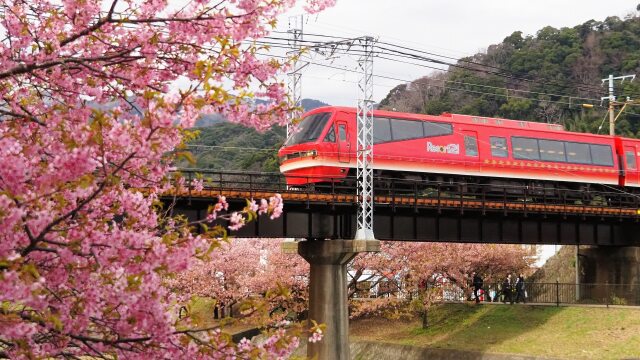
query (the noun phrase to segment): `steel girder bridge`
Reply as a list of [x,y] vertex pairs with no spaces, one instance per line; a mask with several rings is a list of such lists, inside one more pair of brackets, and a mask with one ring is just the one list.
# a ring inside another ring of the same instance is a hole
[[[376,178],[373,192],[375,235],[378,240],[446,242],[548,244],[615,246],[639,246],[640,240],[636,235],[640,230],[640,205],[638,196],[619,191],[603,192],[587,192],[563,189],[533,189],[525,187],[428,182],[411,180]],[[206,219],[208,205],[216,202],[217,195],[225,195],[230,205],[236,209],[244,207],[247,199],[267,198],[278,192],[283,196],[285,212],[276,221],[262,217],[230,235],[240,237],[327,239],[353,239],[356,234],[356,217],[358,201],[353,182],[335,183],[321,187],[315,186],[288,188],[282,175],[275,173],[216,171],[192,169],[182,171],[188,181],[200,173],[204,182],[204,189],[200,191],[187,188],[178,193],[164,194],[165,201],[176,201],[175,209],[193,220]]]

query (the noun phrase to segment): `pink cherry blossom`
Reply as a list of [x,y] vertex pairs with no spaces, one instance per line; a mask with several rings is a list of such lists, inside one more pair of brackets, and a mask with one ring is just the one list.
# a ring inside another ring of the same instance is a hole
[[268,208],[272,215],[271,214],[271,219],[274,219],[278,217],[282,214],[283,208],[283,203],[282,198],[280,194],[276,194],[275,196],[269,198],[269,203]]
[[[292,295],[290,299],[286,300],[292,310],[302,311],[306,306],[308,295],[307,289],[309,265],[298,254],[289,254],[283,253],[281,248],[283,241],[279,239],[244,239],[240,238],[221,244],[219,251],[209,259],[199,262],[187,270],[181,272],[174,278],[169,281],[170,287],[179,294],[193,294],[204,297],[213,298],[226,308],[251,298],[258,294],[264,293],[277,284],[285,286]],[[290,325],[285,321],[274,321],[274,325],[282,327]],[[281,302],[275,305],[281,306]]]
[[[159,204],[160,197],[188,187],[200,191],[202,181],[175,180],[170,172],[186,141],[192,137],[189,129],[201,113],[218,112],[235,122],[262,129],[283,121],[290,109],[280,76],[286,64],[258,55],[251,41],[267,35],[277,17],[295,5],[293,0],[270,2],[243,0],[224,2],[201,0],[173,4],[165,0],[118,0],[90,1],[68,0],[1,0],[0,9],[0,169],[0,321],[0,357],[21,359],[42,358],[124,358],[128,359],[181,358],[275,358],[288,356],[299,341],[283,329],[272,330],[263,344],[231,344],[223,332],[197,331],[182,322],[178,328],[177,307],[185,293],[175,294],[165,282],[207,257],[214,259],[223,231],[195,234],[194,225],[176,213],[171,203]],[[237,211],[245,223],[249,217],[244,209],[230,209],[223,195],[213,206],[211,218],[228,218],[228,211]],[[248,91],[268,100],[258,111],[248,103]],[[283,209],[277,196],[265,213],[276,218]],[[309,0],[309,7],[315,11],[333,3],[329,0]]]
[[319,329],[316,329],[308,339],[309,342],[314,343],[318,342],[322,339],[323,335],[322,330],[318,328]]
[[[388,284],[387,288],[398,294],[403,292],[406,294],[425,293],[424,284],[436,281],[443,281],[460,285],[463,289],[467,289],[473,271],[481,273],[486,283],[500,280],[506,273],[527,271],[535,257],[535,252],[530,248],[525,248],[519,245],[473,244],[443,243],[382,242],[380,253],[361,253],[350,263],[349,280],[349,298],[354,296],[359,282],[367,281],[372,288],[384,282]],[[350,317],[372,315],[380,315],[387,310],[399,308],[403,303],[393,296],[365,302],[353,301]],[[429,306],[432,298],[425,297],[425,307]]]
[[190,185],[193,190],[198,191],[202,191],[204,187],[204,183],[203,179],[193,179]]
[[258,210],[258,214],[261,215],[267,213],[269,208],[269,204],[266,199],[262,199],[261,198],[260,203]]

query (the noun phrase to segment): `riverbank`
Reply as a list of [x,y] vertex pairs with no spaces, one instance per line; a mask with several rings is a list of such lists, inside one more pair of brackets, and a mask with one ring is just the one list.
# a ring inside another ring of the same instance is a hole
[[534,357],[566,359],[640,359],[640,309],[626,308],[558,307],[527,305],[500,305],[446,304],[433,307],[429,313],[430,328],[422,330],[421,319],[404,320],[366,319],[352,321],[350,327],[352,343],[407,345],[413,348],[441,349],[484,354],[507,354]]

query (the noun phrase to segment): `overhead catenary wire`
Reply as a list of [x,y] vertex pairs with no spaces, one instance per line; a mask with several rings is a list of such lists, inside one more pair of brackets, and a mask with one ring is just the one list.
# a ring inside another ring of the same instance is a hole
[[[601,101],[600,99],[569,95],[566,95],[554,93],[548,93],[536,91],[517,89],[479,84],[474,84],[466,82],[447,80],[438,80],[440,81],[444,81],[452,83],[457,83],[467,85],[483,87],[488,88],[501,89],[507,92],[524,93],[528,93],[551,97],[564,97],[570,100],[587,100],[597,104],[590,104],[598,107]],[[388,56],[393,56],[393,54],[377,52],[374,52],[374,56],[381,59],[414,65],[441,71],[448,71],[443,69],[442,69],[426,65],[413,63],[387,57]],[[333,54],[343,54],[348,53],[343,51],[335,50],[334,49]],[[531,99],[536,101],[559,102],[549,99],[541,100],[537,99]],[[412,82],[414,81],[400,80],[407,82]],[[283,45],[278,44],[277,46],[283,47]],[[388,55],[383,57],[381,54]],[[567,104],[572,105],[571,101]],[[509,97],[517,97],[515,96],[506,96]]]
[[[478,72],[482,72],[515,80],[532,83],[545,84],[551,86],[558,86],[566,88],[569,87],[565,84],[574,84],[578,89],[585,90],[596,91],[600,92],[604,90],[601,85],[596,85],[570,80],[565,80],[563,85],[546,80],[525,78],[517,76],[508,70],[499,67],[467,60],[463,58],[456,58],[412,48],[387,42],[380,42],[378,43],[392,47],[377,47],[390,51],[399,53],[409,58],[426,60],[433,63],[465,69]],[[433,58],[428,58],[419,54],[425,54],[446,59],[442,60]],[[479,66],[485,69],[472,68],[468,66],[459,64],[461,63]],[[267,37],[272,40],[277,40],[286,41],[286,38]],[[453,60],[458,63],[452,63],[445,60]],[[307,43],[313,43],[314,41],[308,39]],[[407,51],[401,51],[393,48],[403,49]],[[349,38],[338,38],[342,40]],[[315,36],[324,36],[316,34]],[[490,71],[486,69],[493,69]]]
[[[445,59],[484,67],[496,70],[515,76],[511,71],[497,66],[481,63],[476,61],[468,60],[474,55],[463,57],[454,57],[420,49],[396,43],[379,40],[378,43],[384,45],[391,46],[405,50],[420,53]],[[603,86],[574,80],[564,80],[564,83],[575,85],[582,88],[589,88],[593,90],[601,91]],[[551,81],[547,80],[533,79],[518,77],[520,80],[539,83],[546,83],[555,86],[560,86],[567,87],[560,84],[555,84]],[[347,39],[344,37],[332,36],[321,34],[315,34],[311,33],[309,36],[330,38]],[[285,34],[287,32],[276,32],[277,33],[281,33]]]
[[[526,93],[542,95],[552,97],[565,97],[580,100],[586,100],[600,102],[600,99],[566,95],[561,94],[549,93],[534,91],[518,89],[496,86],[487,85],[483,84],[478,84],[460,81],[453,80],[449,80],[429,79],[429,81],[441,81],[449,83],[455,83],[465,85],[477,86],[479,87],[496,89],[520,93]],[[422,64],[414,63],[406,61],[379,56],[380,59],[383,59],[397,62],[421,67],[425,67],[433,69],[437,69],[437,68]]]
[[[562,86],[566,88],[566,85],[553,84],[548,81],[537,79],[529,79],[515,76],[507,70],[503,69],[499,67],[480,63],[463,58],[457,58],[402,45],[383,41],[378,41],[381,44],[405,50],[404,55],[413,58],[419,55],[405,52],[407,51],[424,54],[458,62],[454,63],[431,58],[425,58],[421,59],[442,65],[455,67],[474,71],[478,71],[500,76],[519,81],[550,84],[554,86]],[[602,91],[601,86],[568,80],[563,81],[569,83],[576,84],[579,89],[587,87],[593,90]],[[353,38],[311,33],[304,35],[315,37],[335,39],[342,41],[348,40]],[[484,70],[466,67],[459,64],[460,62],[496,70],[499,72],[491,72]],[[263,38],[287,42],[291,40],[287,38],[281,38],[270,36],[266,36]],[[272,33],[288,34],[288,32],[280,31],[272,31]],[[128,27],[133,27],[138,26],[135,24],[124,24]],[[36,19],[35,14],[29,14],[25,15]],[[286,44],[272,44],[269,46],[275,46],[288,45]],[[4,7],[0,7],[0,13],[4,13]],[[151,24],[149,25],[159,27],[159,24]],[[123,14],[115,12],[116,15],[122,16]],[[160,31],[166,34],[166,30],[162,29]],[[301,40],[304,42],[310,42],[307,40]],[[402,52],[395,50],[397,52]]]
[[[505,74],[523,81],[540,83],[547,84],[555,86],[562,86],[564,85],[554,84],[550,81],[537,79],[531,79],[520,77],[515,76],[512,72],[503,68],[499,67],[468,60],[463,58],[456,58],[425,51],[396,44],[381,41],[379,43],[384,45],[396,47],[402,49],[425,54],[444,58],[474,65],[476,65],[496,70]],[[591,89],[602,90],[601,86],[570,80],[566,80],[565,83],[573,84],[582,87],[586,87]]]
[[[540,94],[550,96],[562,96],[555,94],[548,94],[544,93],[497,87],[485,86],[480,84],[476,84],[464,82],[441,80],[429,80],[435,82],[443,82],[443,85],[434,84],[430,84],[430,86],[455,91],[465,92],[480,95],[485,95],[503,98],[515,98],[540,102],[554,103],[562,105],[572,106],[577,104],[566,101],[533,98],[521,96],[498,93],[494,93],[468,89],[449,86],[444,85],[445,82],[455,83],[463,85],[486,87],[509,91]],[[304,61],[311,65],[338,70],[354,73],[358,73],[357,70],[346,67],[324,64],[311,61]],[[413,81],[397,77],[373,74],[373,77],[376,78],[392,80],[406,83],[410,83]],[[267,56],[275,56],[270,54],[265,54],[259,53],[260,55]],[[594,104],[595,107],[603,107],[600,105]],[[277,56],[275,57],[286,58],[285,56]],[[563,96],[569,98],[570,96],[565,95]],[[574,99],[579,97],[570,97]]]
[[[554,93],[548,93],[537,91],[526,90],[480,84],[475,84],[466,82],[438,79],[438,81],[442,81],[450,83],[456,83],[460,85],[465,85],[505,90],[507,96],[494,93],[484,93],[488,95],[501,96],[508,98],[516,98],[527,99],[540,102],[553,102],[570,106],[574,105],[572,100],[586,100],[592,102],[590,105],[598,107],[602,107],[601,100],[594,98],[588,98],[580,96],[566,95]],[[418,64],[396,59],[392,59],[382,55],[392,56],[397,55],[392,53],[378,51],[373,53],[377,58],[409,64],[446,72],[448,70],[422,64]],[[550,97],[549,99],[538,99],[519,97],[508,93],[527,93]],[[352,49],[342,50],[336,47],[330,50],[331,54],[358,54],[357,49]],[[282,48],[288,48],[287,44],[275,43],[263,43],[267,46],[276,46]],[[478,94],[478,91],[448,87],[457,91],[465,91]],[[552,100],[552,97],[561,98],[563,97],[568,98],[568,102],[564,101]],[[413,82],[403,79],[394,79],[398,81]],[[631,116],[638,116],[638,114],[627,112]],[[347,38],[340,38],[341,40]]]
[[[502,72],[493,72],[483,71],[479,69],[470,68],[435,59],[421,57],[406,52],[394,51],[401,55],[409,58],[422,60],[446,66],[456,67],[473,71],[479,71],[516,80],[534,82],[533,80],[520,78],[510,75],[504,75],[504,70],[497,67],[456,58],[438,54],[387,42],[379,42],[385,45],[407,50],[431,55],[460,62],[464,62],[472,64],[500,70]],[[263,38],[278,41],[285,41],[284,43],[272,42],[257,40],[252,41],[253,44],[291,50],[298,50],[287,43],[291,39],[269,36]],[[322,34],[307,34],[310,36],[325,38],[337,39],[341,42],[353,39],[351,38],[334,36]],[[353,53],[357,54],[357,49],[350,49],[346,51],[342,51],[338,49],[334,49],[331,53],[338,54]],[[299,40],[313,47],[319,43],[307,40]],[[506,91],[524,92],[524,90],[512,89],[505,88]],[[436,70],[447,71],[444,69],[429,67]],[[563,96],[556,94],[547,94],[550,96]],[[574,98],[578,97],[565,95],[565,97]],[[167,33],[162,28],[160,32]],[[137,25],[131,24],[131,28]],[[393,49],[385,49],[393,52]],[[157,26],[157,24],[150,24],[153,26]],[[2,13],[5,9],[0,9]],[[279,33],[288,33],[286,32],[276,32]],[[484,86],[478,84],[475,86]],[[542,92],[537,93],[544,94]]]
[[[598,99],[585,98],[574,96],[555,94],[551,94],[526,90],[496,87],[482,84],[474,84],[466,82],[459,82],[448,80],[441,80],[446,82],[455,83],[462,85],[474,86],[497,89],[501,89],[507,92],[526,93],[536,94],[545,96],[566,97],[570,99],[583,99],[593,101]],[[253,44],[292,50],[298,50],[286,43],[270,42],[259,40],[252,41]],[[450,90],[461,91],[477,94],[483,94],[493,96],[503,97],[505,96],[501,94],[481,92],[472,90],[448,87]],[[505,97],[526,99],[537,101],[553,102],[568,105],[572,105],[570,101],[569,103],[548,99],[541,100],[510,95]],[[358,49],[349,49],[345,51],[338,49],[334,49],[330,52],[334,54],[358,54]],[[322,37],[326,37],[334,39],[339,39],[341,43],[346,40],[350,40],[350,38],[333,36],[320,34],[314,34],[311,36]],[[427,58],[428,59],[421,59],[441,65],[460,67],[458,65]],[[412,65],[425,67],[441,71],[447,71],[447,70],[420,64],[413,63]],[[395,59],[391,59],[380,56],[380,53],[374,53],[374,55],[380,58],[403,63],[410,63]],[[376,76],[383,78],[410,83],[412,81],[390,77],[386,77]],[[290,39],[266,36],[267,39],[288,41]],[[383,42],[388,45],[406,49],[410,48],[399,45]],[[305,42],[311,45],[317,45],[317,42],[305,40]],[[439,56],[441,55],[420,50],[416,51]],[[414,56],[401,53],[400,55],[414,59]],[[444,56],[440,57],[457,60],[461,60],[452,57]],[[470,69],[468,70],[478,71],[478,69]],[[398,54],[386,54],[394,56]],[[523,79],[514,78],[519,80]],[[527,79],[523,80],[532,81]]]

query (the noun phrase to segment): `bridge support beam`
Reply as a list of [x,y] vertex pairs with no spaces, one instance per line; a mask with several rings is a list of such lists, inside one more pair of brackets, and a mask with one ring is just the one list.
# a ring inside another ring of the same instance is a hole
[[298,243],[298,253],[310,264],[309,303],[309,318],[319,323],[327,324],[322,341],[308,344],[307,353],[308,358],[322,360],[345,360],[350,358],[349,345],[347,291],[347,264],[358,252],[377,252],[380,248],[380,242],[376,240],[328,240],[324,241],[303,241]]

